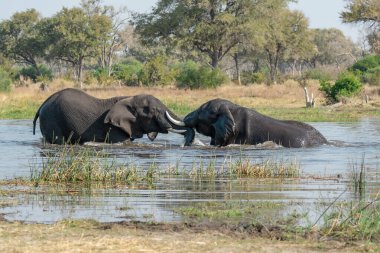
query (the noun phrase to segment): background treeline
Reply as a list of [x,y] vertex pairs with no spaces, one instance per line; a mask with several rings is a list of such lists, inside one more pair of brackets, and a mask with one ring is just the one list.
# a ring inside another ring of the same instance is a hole
[[159,0],[151,12],[146,14],[132,13],[126,10],[103,5],[101,0],[82,0],[79,7],[64,8],[51,17],[42,17],[36,9],[15,13],[11,18],[0,23],[0,90],[5,91],[10,89],[12,82],[16,85],[24,85],[30,81],[47,83],[54,78],[74,79],[79,86],[95,84],[100,85],[119,85],[136,86],[175,85],[179,87],[192,88],[215,87],[229,80],[242,84],[263,83],[272,84],[291,78],[299,80],[304,78],[320,80],[322,89],[334,100],[339,94],[333,89],[337,81],[344,79],[359,85],[364,82],[374,85],[380,85],[380,11],[378,0],[361,1],[357,0],[348,1],[345,11],[341,13],[342,21],[352,23],[364,23],[368,29],[360,45],[355,44],[338,29],[311,29],[308,24],[308,20],[302,12],[288,9],[289,0],[200,0],[196,1],[176,0]]

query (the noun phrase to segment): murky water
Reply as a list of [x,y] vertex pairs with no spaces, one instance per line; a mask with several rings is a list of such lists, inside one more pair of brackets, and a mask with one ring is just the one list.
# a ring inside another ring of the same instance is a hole
[[[160,177],[153,188],[139,186],[108,189],[68,189],[62,188],[50,189],[48,194],[44,188],[34,189],[31,194],[28,188],[12,186],[18,193],[14,195],[0,196],[0,211],[8,220],[21,220],[29,222],[53,222],[66,218],[89,218],[101,221],[138,220],[149,221],[176,221],[182,219],[173,209],[204,201],[240,200],[259,201],[291,201],[291,203],[317,203],[321,201],[331,201],[341,195],[341,199],[352,199],[356,197],[353,191],[349,188],[353,167],[359,168],[364,160],[368,182],[366,189],[368,197],[376,195],[380,190],[380,119],[365,119],[354,123],[311,123],[333,144],[312,148],[290,149],[268,145],[216,148],[207,146],[180,147],[183,141],[181,136],[174,134],[160,134],[153,143],[146,138],[140,139],[129,145],[104,145],[97,147],[114,156],[119,163],[133,163],[143,168],[155,163],[162,169],[176,166],[189,170],[201,161],[206,165],[211,162],[215,164],[215,168],[224,168],[227,162],[242,158],[258,162],[268,160],[288,163],[295,162],[301,167],[301,179],[274,180],[270,182],[256,179],[232,179],[221,177],[214,180],[196,181],[183,177]],[[31,171],[41,159],[41,150],[50,148],[42,145],[41,134],[32,135],[32,120],[0,120],[0,179],[11,179],[17,177],[29,177]],[[209,138],[197,135],[205,143],[209,143]],[[7,189],[11,186],[1,186],[0,191]]]

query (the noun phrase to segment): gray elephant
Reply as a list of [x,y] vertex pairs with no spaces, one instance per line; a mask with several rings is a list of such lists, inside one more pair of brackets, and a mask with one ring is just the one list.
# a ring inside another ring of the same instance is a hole
[[104,99],[99,99],[91,96],[80,90],[70,88],[59,91],[52,95],[41,105],[36,114],[33,123],[33,134],[35,134],[36,120],[40,117],[40,127],[42,135],[47,142],[59,144],[68,143],[74,144],[77,143],[82,144],[89,141],[114,143],[141,138],[145,133],[152,142],[156,137],[158,133],[167,133],[170,131],[182,134],[188,142],[184,144],[188,146],[193,139],[195,134],[194,129],[187,127],[177,126],[169,122],[165,115],[166,112],[176,119],[179,119],[176,115],[169,111],[167,107],[159,100],[151,95],[123,96]]
[[178,126],[195,128],[201,134],[211,137],[210,145],[221,146],[225,146],[231,144],[258,144],[267,141],[271,141],[283,146],[296,148],[301,147],[306,147],[317,146],[328,142],[321,133],[313,127],[305,123],[294,121],[288,121],[278,120],[261,114],[254,110],[237,105],[227,100],[221,99],[214,99],[202,105],[196,110],[188,114],[183,121],[179,121],[170,117],[169,112],[167,116],[172,123]]

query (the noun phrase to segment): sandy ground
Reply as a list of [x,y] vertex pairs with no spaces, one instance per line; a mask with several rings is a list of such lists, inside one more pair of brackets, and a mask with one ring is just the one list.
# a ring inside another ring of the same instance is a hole
[[128,252],[245,252],[345,252],[376,252],[378,246],[374,245],[320,239],[318,240],[293,239],[289,241],[282,241],[261,236],[236,233],[228,233],[215,229],[204,229],[167,225],[154,225],[150,224],[138,225],[128,223],[124,224],[101,224],[83,221],[64,221],[53,225],[13,223],[2,220],[0,224],[0,252]]

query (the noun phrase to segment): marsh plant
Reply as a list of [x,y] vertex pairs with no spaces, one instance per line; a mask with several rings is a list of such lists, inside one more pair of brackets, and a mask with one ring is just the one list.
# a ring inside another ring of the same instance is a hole
[[322,235],[341,237],[353,239],[376,241],[380,241],[380,212],[379,193],[373,200],[367,202],[361,200],[354,202],[343,202],[336,205],[332,208],[332,210],[324,215],[323,223],[320,230]]
[[241,157],[234,162],[230,162],[228,165],[228,174],[231,176],[245,177],[258,178],[296,178],[300,176],[301,169],[299,165],[296,160],[292,161],[288,161],[269,159],[263,160],[260,162],[253,162],[249,159]]
[[53,152],[49,151],[43,153],[41,168],[37,168],[35,167],[31,169],[31,181],[36,185],[43,183],[84,183],[89,184],[93,183],[116,184],[122,184],[140,181],[152,182],[155,168],[153,163],[149,168],[148,171],[141,171],[137,165],[133,163],[118,164],[115,158],[106,153],[102,150],[99,151],[93,148],[73,146],[67,145]]
[[352,164],[351,169],[352,167],[351,176],[351,185],[356,196],[357,195],[358,195],[360,200],[364,199],[365,197],[366,179],[366,174],[365,161],[364,163],[365,158],[363,154],[362,160],[360,166],[359,166],[355,163]]

